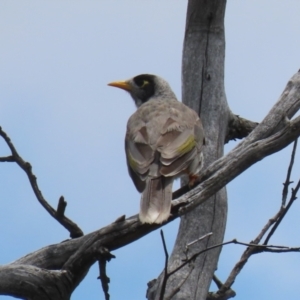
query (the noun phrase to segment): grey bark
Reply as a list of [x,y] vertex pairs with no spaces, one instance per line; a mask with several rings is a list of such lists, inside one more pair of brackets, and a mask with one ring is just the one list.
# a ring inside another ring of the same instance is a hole
[[[204,127],[206,144],[204,148],[205,167],[209,165],[222,156],[230,111],[227,104],[224,87],[224,69],[225,49],[224,20],[226,1],[220,0],[190,0],[188,4],[182,63],[182,92],[183,102],[195,110],[200,116]],[[184,251],[186,244],[191,242],[208,233],[213,232],[212,236],[194,245],[190,250],[190,255],[208,247],[223,242],[227,213],[227,200],[226,189],[224,188],[215,194],[204,204],[191,211],[186,215],[182,216],[180,226],[175,245],[169,261],[169,271],[173,270],[180,265],[185,257]],[[193,263],[181,269],[168,279],[164,297],[175,299],[194,299],[201,300],[206,298],[213,274],[217,266],[220,249],[219,248],[198,257]],[[162,273],[158,279],[157,283],[148,290],[148,299],[159,299],[162,281],[165,274]]]
[[239,116],[232,113],[231,112],[228,124],[227,135],[226,133],[225,143],[229,142],[231,140],[241,139],[249,135],[258,124],[257,122],[253,122],[253,121],[245,119]]

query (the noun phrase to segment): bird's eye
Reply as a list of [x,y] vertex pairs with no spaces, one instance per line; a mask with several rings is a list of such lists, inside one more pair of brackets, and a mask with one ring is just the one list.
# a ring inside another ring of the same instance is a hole
[[149,82],[149,81],[143,79],[139,79],[135,81],[138,87],[143,88],[150,83]]

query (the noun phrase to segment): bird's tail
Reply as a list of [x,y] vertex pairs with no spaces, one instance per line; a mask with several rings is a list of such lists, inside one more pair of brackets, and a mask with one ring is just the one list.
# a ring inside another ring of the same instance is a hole
[[147,180],[145,189],[141,197],[140,209],[139,218],[142,223],[157,223],[159,224],[168,219],[170,214],[172,195],[172,189],[173,179],[171,178],[160,176],[160,177]]

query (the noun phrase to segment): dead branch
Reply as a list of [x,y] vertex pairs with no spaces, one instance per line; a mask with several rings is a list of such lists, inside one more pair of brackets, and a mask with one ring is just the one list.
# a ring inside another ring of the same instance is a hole
[[83,235],[82,230],[71,220],[64,216],[64,211],[67,204],[62,197],[59,200],[58,208],[57,212],[52,206],[51,207],[44,197],[38,186],[37,181],[37,177],[33,174],[32,170],[32,166],[27,162],[23,160],[23,159],[18,153],[15,147],[6,133],[5,133],[0,126],[0,136],[3,138],[10,150],[12,155],[10,156],[0,158],[0,162],[16,162],[19,166],[26,174],[28,178],[34,193],[37,199],[50,215],[55,219],[70,232],[70,237],[73,238],[79,237]]
[[160,232],[162,240],[165,256],[165,261],[164,276],[161,288],[159,300],[163,300],[164,298],[165,290],[167,281],[169,276],[168,271],[168,262],[169,256],[166,245],[164,237],[163,230],[160,231]]
[[297,198],[297,193],[300,187],[300,180],[299,180],[295,189],[292,189],[292,194],[287,206],[280,210],[280,214],[273,227],[272,228],[265,241],[264,244],[268,244],[269,241],[272,236],[276,230],[287,213],[294,202]]
[[[163,288],[160,293],[160,300],[164,299],[164,295],[166,283],[168,278],[173,274],[177,272],[186,265],[190,263],[196,259],[200,255],[206,252],[216,248],[231,244],[235,244],[244,246],[248,247],[245,252],[246,254],[247,250],[250,255],[259,253],[264,252],[278,253],[295,252],[300,252],[300,247],[292,247],[276,245],[272,245],[256,244],[260,241],[257,241],[249,243],[241,242],[236,239],[231,240],[223,243],[211,246],[203,250],[199,251],[195,253],[190,257],[186,259],[183,263],[176,268],[170,272],[167,271],[168,258],[168,254],[166,250],[165,245],[163,234],[162,236],[166,258],[165,263],[164,279],[163,281],[164,283]],[[223,284],[215,277],[214,281],[215,280],[219,290],[217,293],[209,293],[207,300],[208,299],[227,299],[231,298],[235,296],[235,292],[229,287],[223,293],[224,285],[227,283]],[[246,262],[245,258],[242,262]],[[208,235],[204,236],[207,237]]]
[[108,292],[109,288],[110,279],[107,275],[106,270],[106,263],[110,261],[113,258],[115,258],[115,256],[109,252],[106,248],[102,247],[100,250],[101,254],[101,256],[98,262],[99,266],[99,270],[100,274],[98,278],[101,282],[103,293],[104,291],[105,300],[109,300],[110,298],[110,296]]
[[294,163],[295,155],[297,147],[297,143],[298,139],[296,139],[294,143],[292,152],[291,157],[290,163],[288,169],[286,179],[284,183],[283,182],[284,187],[282,193],[282,206],[285,206],[288,193],[288,188],[291,183],[293,183],[293,181],[290,181],[291,174],[293,165]]
[[[233,243],[243,245],[248,247],[241,257],[237,264],[234,267],[225,283],[222,285],[216,293],[212,293],[208,294],[212,297],[207,299],[228,299],[232,297],[228,293],[237,276],[247,262],[251,255],[263,252],[271,252],[275,253],[290,252],[300,252],[300,247],[292,247],[282,246],[268,245],[269,240],[275,232],[284,217],[290,208],[293,203],[297,198],[297,193],[300,187],[300,179],[297,184],[295,189],[292,189],[292,193],[289,201],[286,207],[282,205],[276,215],[270,219],[268,221],[259,234],[251,243],[244,243],[233,240]],[[287,187],[290,183],[290,177],[294,163],[294,160],[297,143],[297,139],[294,144],[288,169],[286,179],[283,190],[283,199],[285,198],[287,197]],[[271,229],[265,240],[263,244],[259,244],[263,237],[268,231],[271,227]],[[286,201],[282,200],[282,203]]]
[[[230,289],[227,290],[225,294],[221,295],[216,293],[210,292],[208,293],[207,300],[217,300],[215,299],[222,300],[226,300],[235,297],[236,295],[235,291],[230,288]],[[218,276],[214,275],[213,278],[214,283],[216,284],[219,289],[220,289],[223,284],[217,277]]]
[[249,135],[254,129],[258,124],[257,122],[250,121],[232,113],[231,112],[230,117],[228,123],[228,131],[225,139],[225,143],[227,143],[231,140],[241,139]]

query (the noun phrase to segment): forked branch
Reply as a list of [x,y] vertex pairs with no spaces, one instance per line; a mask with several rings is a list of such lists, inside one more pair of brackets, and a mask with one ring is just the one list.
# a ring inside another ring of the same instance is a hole
[[[282,220],[289,210],[294,201],[297,199],[297,193],[300,187],[300,179],[295,188],[296,189],[292,189],[292,193],[289,201],[288,202],[287,206],[281,205],[276,215],[269,219],[256,238],[252,242],[248,243],[244,243],[233,240],[234,243],[246,246],[248,247],[244,252],[241,257],[232,270],[230,274],[225,283],[220,286],[218,286],[219,290],[215,293],[209,293],[208,300],[216,299],[223,300],[229,299],[235,296],[230,293],[232,285],[235,281],[237,276],[252,255],[263,252],[281,253],[284,252],[300,252],[300,247],[292,247],[282,246],[268,245],[268,242],[279,226]],[[282,203],[284,203],[288,195],[288,191],[287,187],[291,184],[290,178],[292,170],[294,163],[295,154],[297,145],[297,139],[294,144],[289,165],[287,172],[286,180],[284,184],[282,196]],[[263,238],[270,229],[270,231],[265,240],[262,244],[259,244]]]
[[4,140],[9,148],[11,152],[11,156],[3,157],[0,158],[0,162],[16,162],[19,166],[26,174],[28,178],[35,195],[37,199],[50,215],[55,219],[70,232],[70,237],[73,238],[79,237],[83,235],[82,230],[74,222],[69,219],[64,215],[64,211],[66,206],[66,202],[64,201],[63,197],[60,198],[57,212],[48,202],[47,202],[39,188],[37,182],[37,177],[33,174],[32,170],[32,166],[21,157],[18,153],[15,147],[6,133],[5,133],[0,126],[0,135]]

